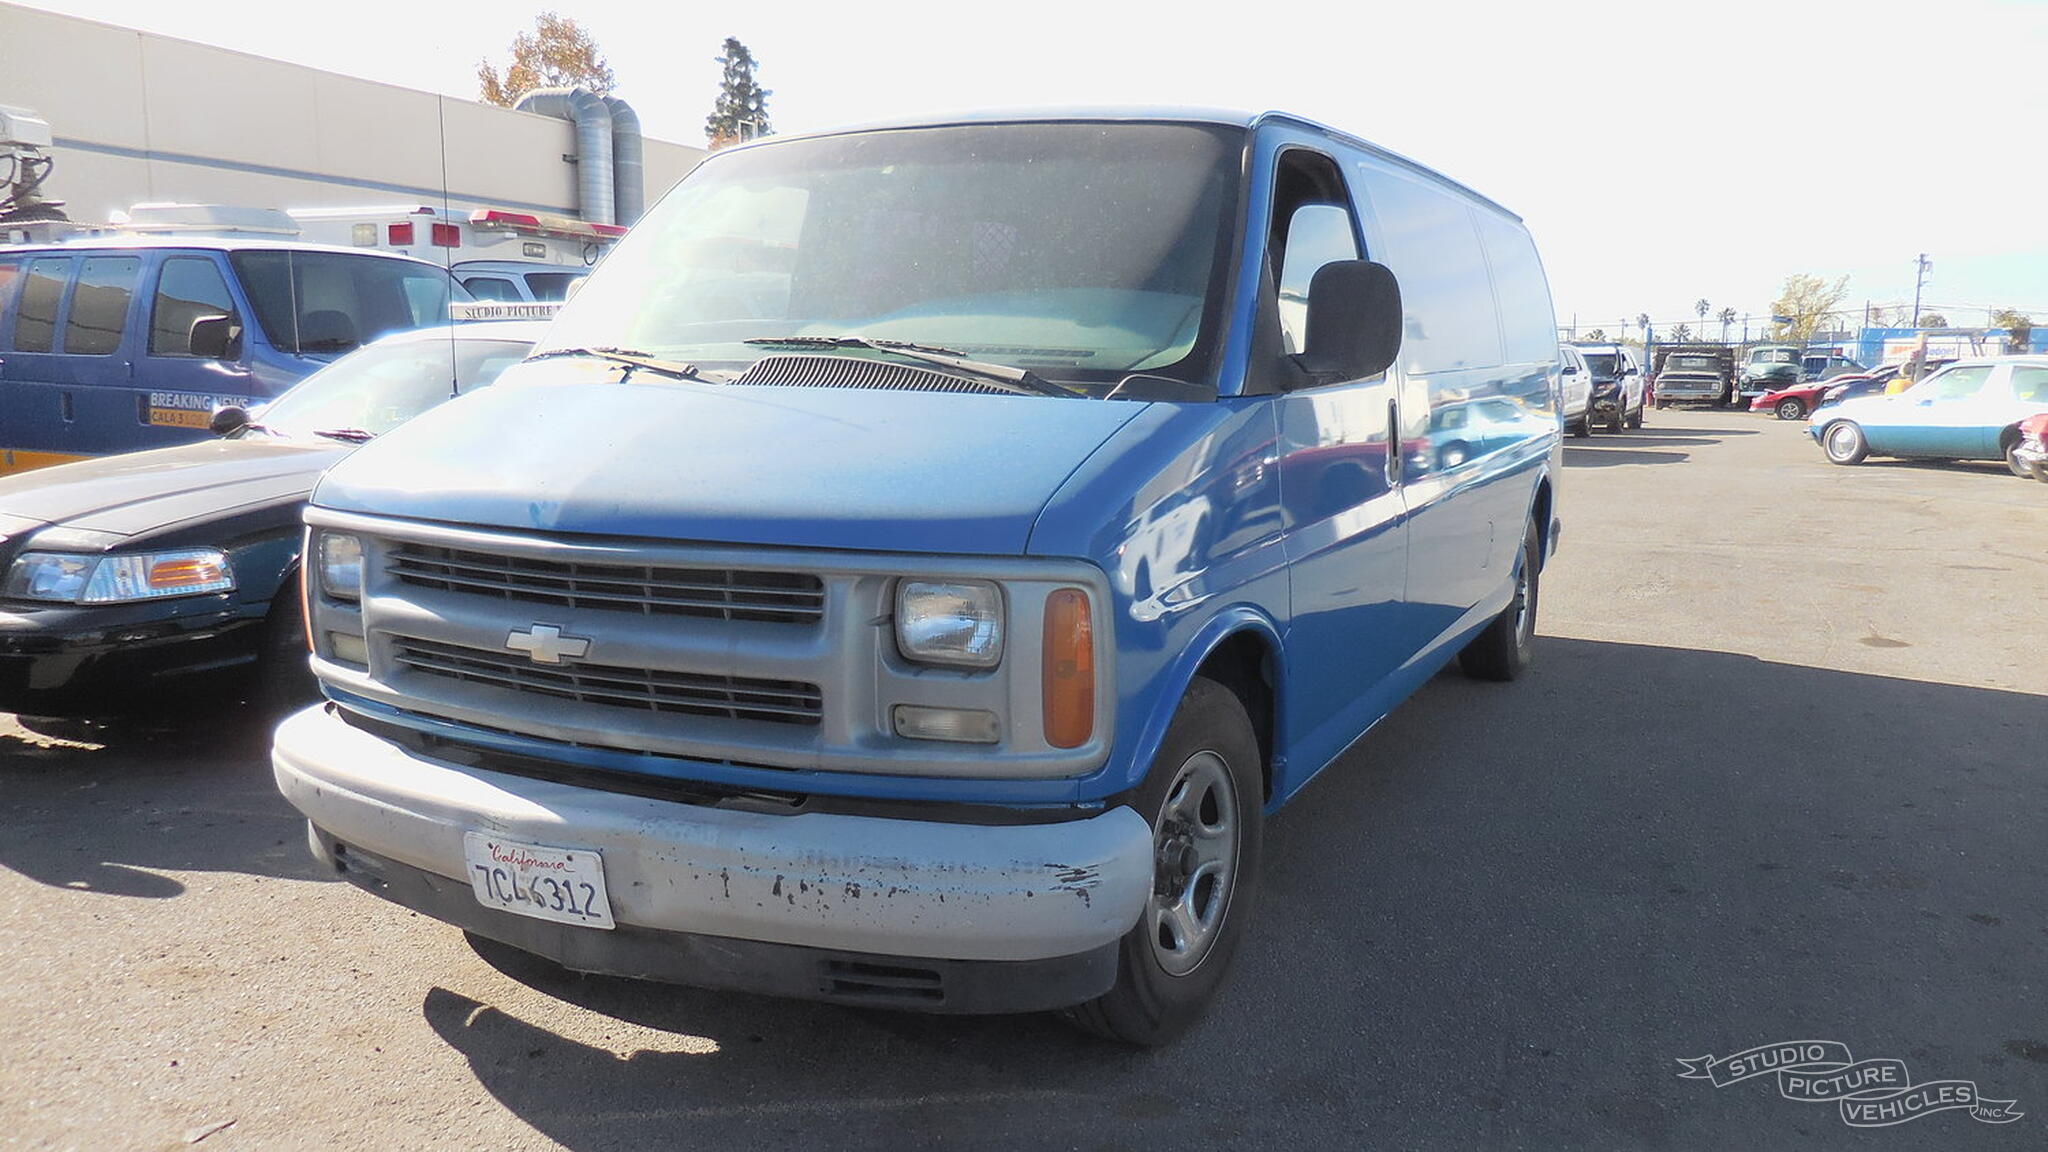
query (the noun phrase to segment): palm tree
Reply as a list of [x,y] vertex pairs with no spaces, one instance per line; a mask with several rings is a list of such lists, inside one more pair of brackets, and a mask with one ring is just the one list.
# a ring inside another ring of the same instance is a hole
[[1723,309],[1716,315],[1721,325],[1721,342],[1726,343],[1728,339],[1728,330],[1738,316],[1736,312],[1732,307]]
[[1702,298],[1695,302],[1694,309],[1701,322],[1702,331],[1704,329],[1704,323],[1710,309],[1709,300]]

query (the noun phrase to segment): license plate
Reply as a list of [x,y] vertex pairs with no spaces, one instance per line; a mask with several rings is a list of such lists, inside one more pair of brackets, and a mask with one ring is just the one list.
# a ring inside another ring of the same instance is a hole
[[465,853],[475,896],[483,906],[541,919],[609,930],[615,926],[608,900],[600,854],[593,850],[543,846],[471,831],[465,835]]

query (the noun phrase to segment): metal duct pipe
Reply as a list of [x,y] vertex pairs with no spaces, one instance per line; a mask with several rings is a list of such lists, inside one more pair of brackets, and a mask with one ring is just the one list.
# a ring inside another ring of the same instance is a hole
[[526,93],[515,103],[514,109],[569,121],[574,125],[577,147],[578,213],[586,223],[613,224],[615,205],[611,110],[603,98],[581,87],[541,89]]
[[645,192],[642,133],[637,115],[630,105],[616,97],[606,96],[603,100],[611,114],[615,217],[613,222],[630,228],[644,212]]

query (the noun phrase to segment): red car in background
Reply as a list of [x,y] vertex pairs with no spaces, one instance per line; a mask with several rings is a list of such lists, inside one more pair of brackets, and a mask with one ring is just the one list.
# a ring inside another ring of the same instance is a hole
[[1754,412],[1772,412],[1781,420],[1802,420],[1821,403],[1822,394],[1837,386],[1894,374],[1895,368],[1886,368],[1872,371],[1845,373],[1831,377],[1824,381],[1805,382],[1767,392],[1751,401],[1749,409]]
[[2033,478],[2048,484],[2048,413],[2041,413],[2023,420],[2020,425],[2020,441],[2008,453],[2007,458],[2010,468],[2016,475]]

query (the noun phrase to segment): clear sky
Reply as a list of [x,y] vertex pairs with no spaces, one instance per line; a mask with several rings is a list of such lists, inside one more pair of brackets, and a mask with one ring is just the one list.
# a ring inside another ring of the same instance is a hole
[[[734,34],[756,53],[776,128],[785,132],[942,109],[1097,103],[1162,103],[1298,111],[1405,153],[1488,194],[1526,217],[1546,258],[1561,322],[1592,328],[1646,311],[1663,324],[1692,319],[1694,300],[1762,314],[1788,272],[1852,276],[1850,305],[1910,301],[1917,253],[1936,260],[1926,299],[1956,323],[1982,323],[1986,306],[2016,306],[2048,319],[2048,0],[1729,0],[1708,7],[1637,1],[1219,4],[1049,0],[1019,5],[883,0],[856,7],[805,0],[736,5],[569,0],[551,6],[591,29],[651,136],[698,144],[717,84],[719,42]],[[544,4],[367,0],[316,6],[249,0],[28,0],[36,6],[403,85],[474,98],[477,59],[504,60],[508,41]]]

